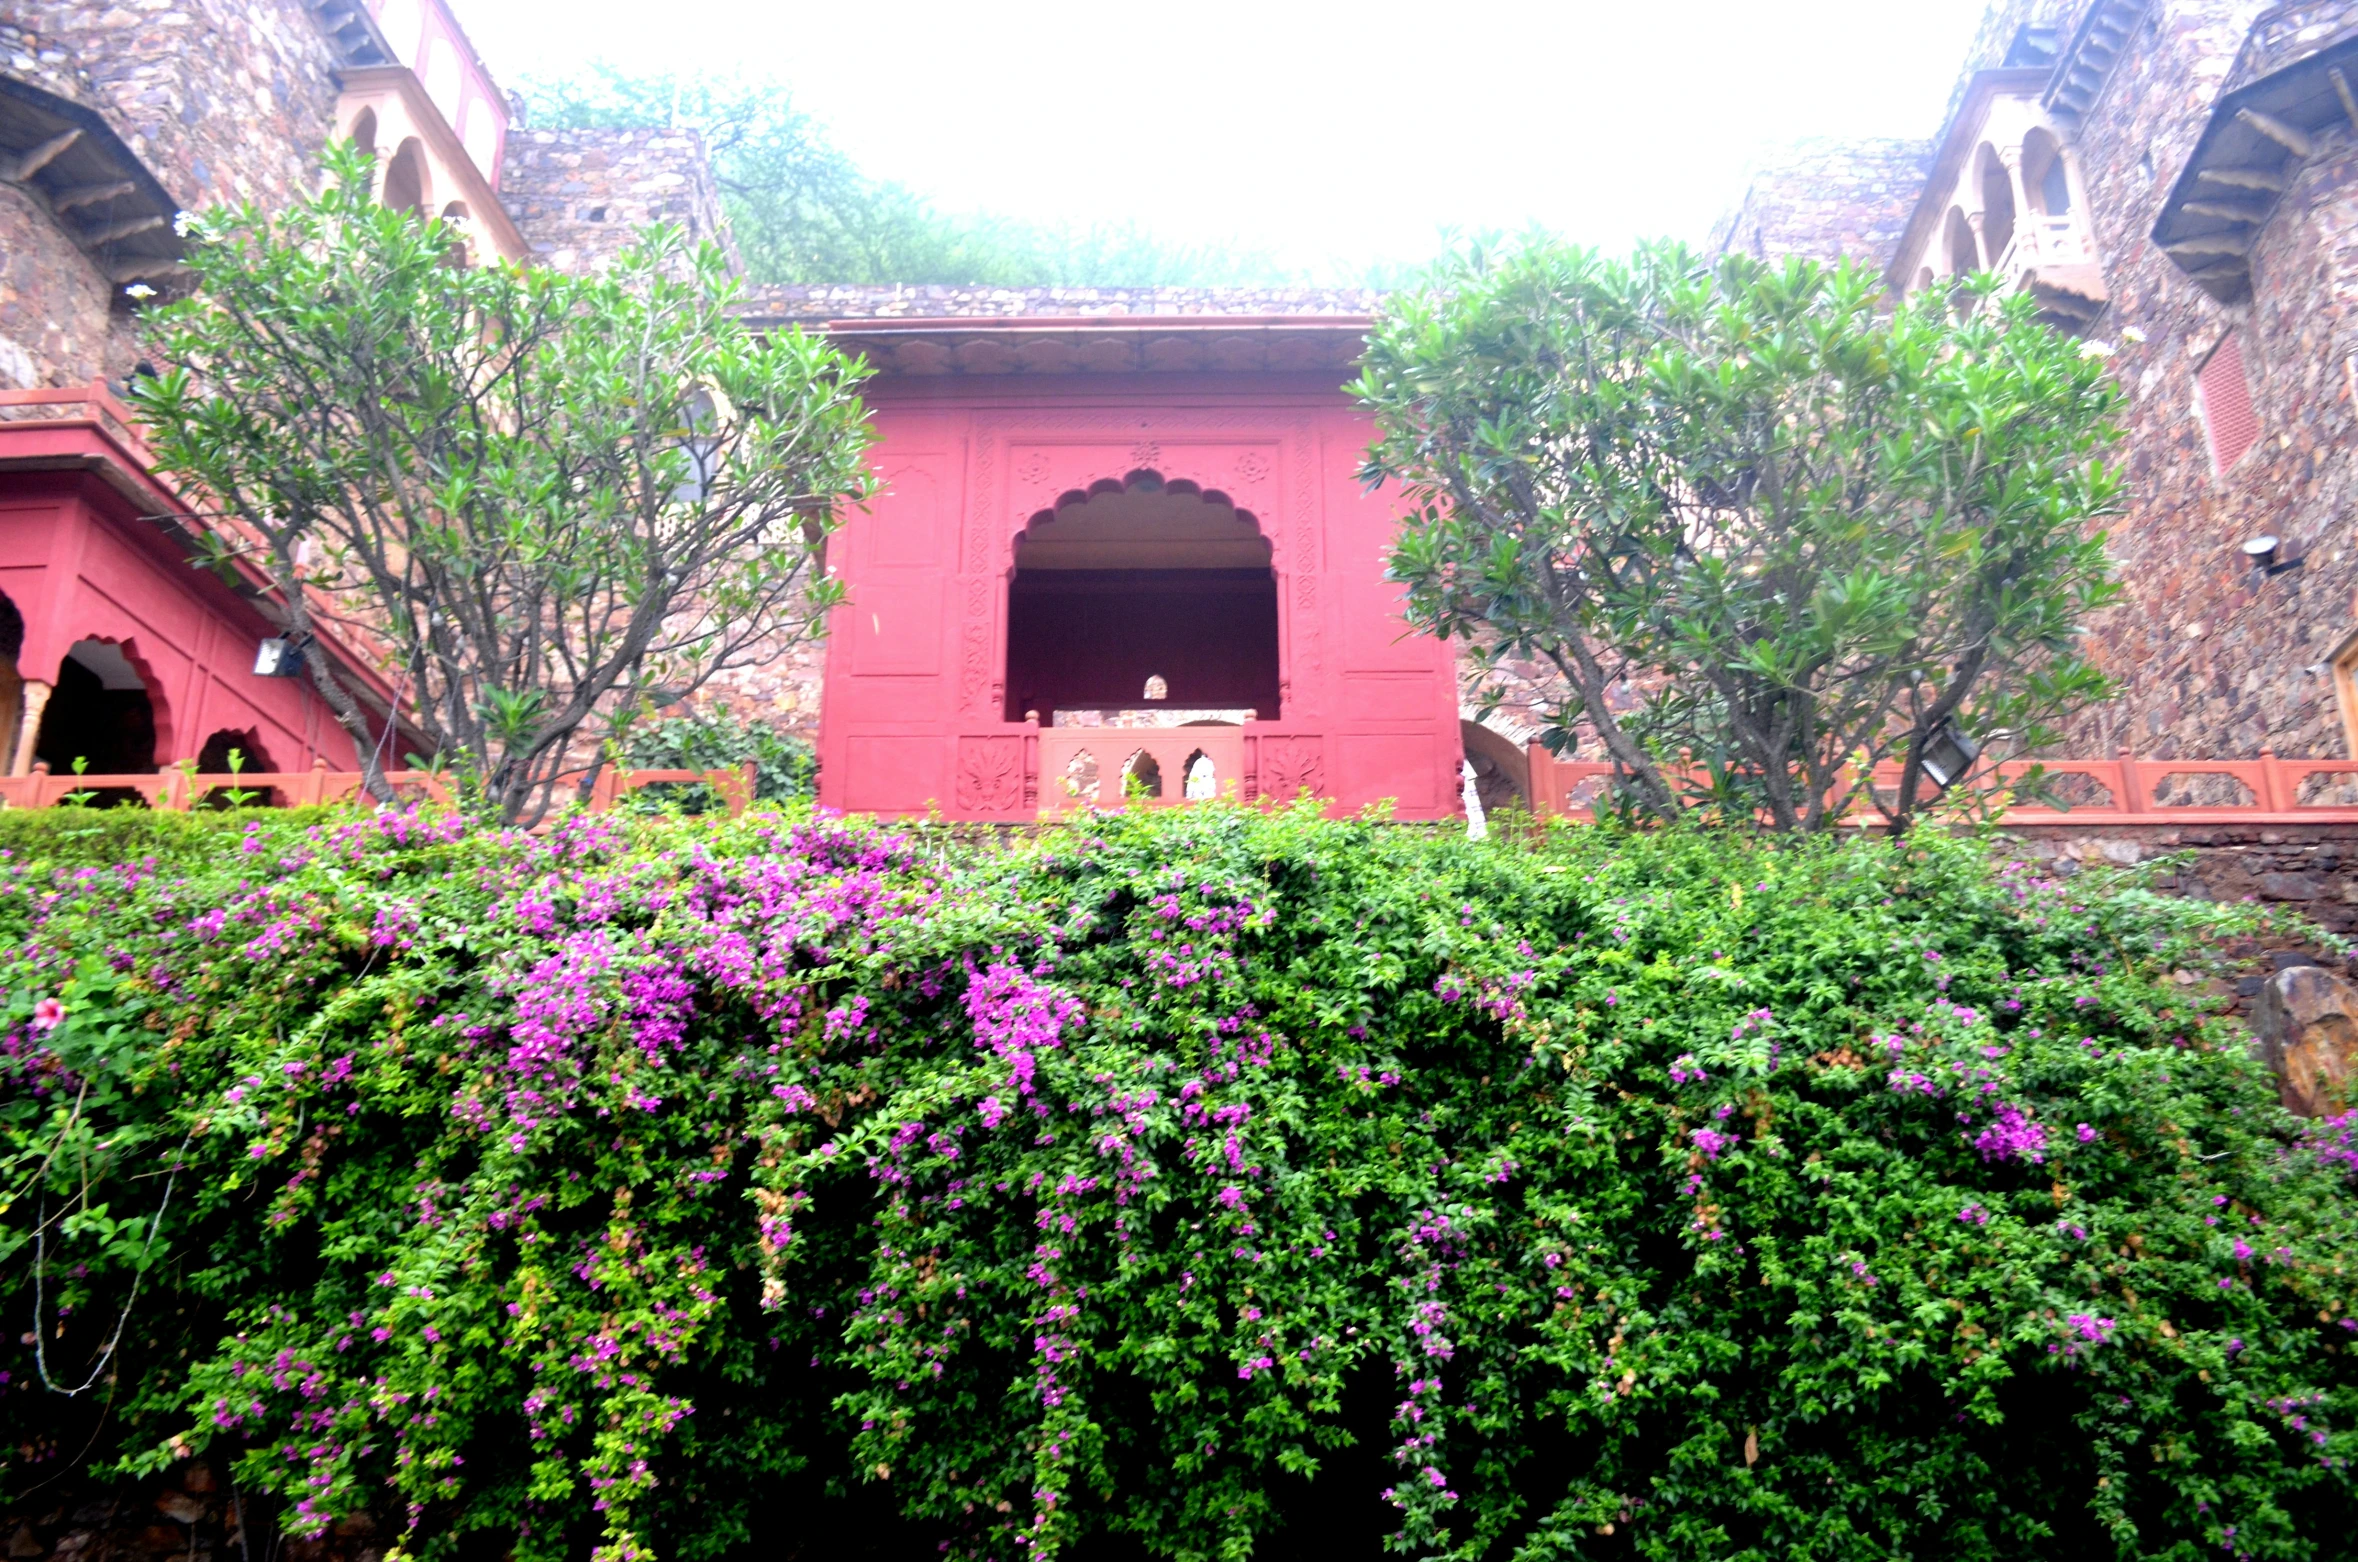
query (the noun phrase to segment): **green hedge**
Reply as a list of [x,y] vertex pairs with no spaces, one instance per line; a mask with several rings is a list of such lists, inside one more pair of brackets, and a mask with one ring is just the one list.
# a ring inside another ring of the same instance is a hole
[[1974,841],[1794,843],[1569,827],[1501,843],[1213,806],[983,843],[823,819],[571,819],[533,838],[424,815],[107,824],[125,866],[74,868],[4,822],[0,1115],[8,1161],[0,1254],[6,1333],[0,1494],[12,1500],[74,1466],[128,1476],[211,1457],[303,1534],[368,1507],[416,1554],[707,1558],[758,1549],[910,1557],[1357,1555],[1796,1558],[2340,1556],[2357,1517],[2350,1123],[2299,1125],[2180,970],[2260,915],[1991,863]]

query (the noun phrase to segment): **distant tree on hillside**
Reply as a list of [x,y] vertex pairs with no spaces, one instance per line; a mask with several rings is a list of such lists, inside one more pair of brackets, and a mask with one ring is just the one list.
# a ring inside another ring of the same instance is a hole
[[703,135],[748,275],[755,281],[1030,286],[1266,285],[1301,280],[1266,252],[1225,243],[1177,244],[1134,223],[1069,224],[1002,216],[946,214],[906,186],[865,174],[778,83],[747,78],[643,74],[601,64],[578,76],[526,80],[529,123],[559,128],[689,127]]

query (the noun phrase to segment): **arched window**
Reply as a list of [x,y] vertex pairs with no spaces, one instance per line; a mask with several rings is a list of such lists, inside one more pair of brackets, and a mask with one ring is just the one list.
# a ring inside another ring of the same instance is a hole
[[2057,155],[2049,159],[2040,184],[2041,197],[2046,213],[2051,216],[2068,215],[2072,204],[2068,178],[2061,155]]
[[1972,228],[1961,208],[1952,208],[1948,216],[1946,237],[1951,273],[1959,276],[1981,269],[1982,262]]
[[1159,763],[1152,755],[1141,750],[1133,753],[1123,768],[1124,795],[1149,800],[1160,800],[1164,794],[1164,783]]
[[373,159],[376,155],[377,119],[373,108],[364,108],[352,125],[349,138],[352,143],[361,153]]
[[[1278,617],[1272,548],[1252,514],[1218,491],[1144,468],[1063,495],[1033,516],[1013,548],[1016,567],[1009,585],[1005,696],[1007,720],[1038,709],[1056,726],[1083,712],[1150,712],[1132,725],[1162,726],[1187,719],[1173,705],[1199,715],[1257,710],[1262,720],[1281,719]],[[1175,773],[1163,778],[1175,791],[1184,778]]]
[[1984,250],[1993,266],[2005,255],[2013,240],[2016,215],[2009,172],[1995,151],[1985,143],[1978,154],[1980,170],[1979,180],[1984,214],[1982,238]]
[[240,773],[265,773],[275,770],[275,766],[251,729],[222,729],[210,734],[197,757],[197,771],[206,774],[232,773],[233,767],[231,757],[234,752],[238,758],[234,769]]
[[441,213],[441,220],[449,231],[451,242],[446,257],[447,263],[455,269],[467,269],[475,263],[475,249],[470,209],[463,201],[451,201],[445,205]]
[[380,197],[382,204],[389,208],[423,216],[426,210],[426,188],[423,147],[419,140],[411,138],[403,141],[388,166],[385,174]]
[[2025,182],[2042,214],[2048,217],[2059,217],[2069,214],[2073,205],[2070,180],[2062,149],[2046,131],[2036,128],[2025,136],[2023,151],[2023,167]]

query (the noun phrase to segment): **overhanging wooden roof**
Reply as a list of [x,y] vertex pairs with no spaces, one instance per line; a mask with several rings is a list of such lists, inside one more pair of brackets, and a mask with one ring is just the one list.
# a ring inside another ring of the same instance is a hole
[[2152,228],[2153,240],[2193,281],[2224,303],[2242,302],[2250,294],[2250,252],[2290,186],[2328,131],[2358,132],[2358,38],[2322,50],[2221,97]]
[[182,241],[174,226],[181,205],[94,110],[17,78],[0,73],[0,178],[23,189],[50,212],[61,231],[72,237],[102,275],[115,285],[169,281],[181,272]]

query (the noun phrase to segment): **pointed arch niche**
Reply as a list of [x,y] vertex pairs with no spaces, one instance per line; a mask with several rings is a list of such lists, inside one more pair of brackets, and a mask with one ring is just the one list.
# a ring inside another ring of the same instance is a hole
[[1053,721],[1056,711],[1250,711],[1263,720],[1279,720],[1281,689],[1278,595],[1270,543],[1252,512],[1239,508],[1225,493],[1143,469],[1063,495],[1054,506],[1036,512],[1016,540],[1008,594],[1004,719]]

